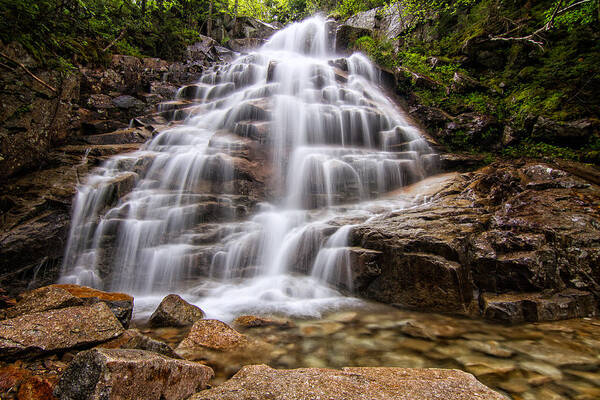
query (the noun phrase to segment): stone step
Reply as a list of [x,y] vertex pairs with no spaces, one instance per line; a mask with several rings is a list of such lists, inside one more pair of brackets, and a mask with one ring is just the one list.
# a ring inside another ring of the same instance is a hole
[[98,135],[91,135],[80,138],[80,140],[86,143],[94,145],[109,145],[120,144],[143,143],[152,138],[152,133],[144,128],[129,128]]

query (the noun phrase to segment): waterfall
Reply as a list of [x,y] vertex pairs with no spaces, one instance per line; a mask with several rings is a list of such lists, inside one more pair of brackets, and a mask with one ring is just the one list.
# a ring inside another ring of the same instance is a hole
[[356,301],[345,294],[352,291],[352,262],[349,238],[354,225],[374,215],[371,207],[393,209],[401,206],[392,199],[377,200],[384,194],[425,178],[436,157],[418,130],[378,87],[378,72],[361,53],[345,57],[335,54],[331,22],[315,17],[280,30],[264,46],[225,65],[218,65],[204,72],[198,83],[180,88],[174,101],[163,104],[159,111],[174,121],[170,128],[158,134],[138,152],[112,157],[80,186],[74,202],[71,231],[65,253],[61,281],[135,294],[138,311],[157,302],[165,294],[175,292],[202,306],[210,314],[226,319],[239,312],[277,312],[316,316],[323,310]]

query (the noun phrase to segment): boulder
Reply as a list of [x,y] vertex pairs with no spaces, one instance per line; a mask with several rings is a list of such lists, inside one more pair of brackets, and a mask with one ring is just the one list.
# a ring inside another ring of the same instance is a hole
[[232,378],[220,386],[195,394],[189,400],[248,400],[262,398],[277,400],[343,399],[350,400],[358,399],[387,400],[432,399],[443,398],[448,400],[457,399],[465,400],[470,399],[503,400],[504,397],[480,383],[473,375],[457,370],[390,368],[344,368],[340,370],[309,368],[290,370],[277,370],[264,365],[251,365],[243,368]]
[[176,327],[181,327],[193,325],[197,321],[204,317],[204,312],[198,307],[188,303],[179,296],[175,294],[170,294],[164,298],[151,316],[149,320],[150,325],[154,327],[167,327],[171,326]]
[[226,351],[245,346],[250,341],[247,337],[220,321],[216,320],[198,320],[192,327],[188,335],[178,346],[176,350],[178,354],[184,353],[186,349],[203,348],[220,351]]
[[134,298],[131,296],[123,293],[113,292],[107,292],[83,286],[71,284],[57,284],[50,287],[53,287],[63,289],[67,291],[72,295],[82,300],[86,305],[90,305],[101,302],[106,304],[125,329],[129,326],[131,319],[133,310]]
[[40,354],[90,346],[115,338],[123,333],[123,328],[106,304],[100,303],[90,306],[80,306],[29,314],[15,318],[0,321],[0,357],[10,359],[35,356]]
[[181,400],[186,399],[192,394],[207,387],[209,381],[213,375],[212,369],[201,364],[169,358],[162,355],[141,350],[103,349],[94,349],[77,354],[63,373],[54,391],[54,395],[61,400],[109,400],[126,399],[167,400]]
[[14,318],[21,315],[68,307],[82,305],[83,301],[63,289],[50,286],[37,289],[23,294],[16,305],[0,313],[0,318]]

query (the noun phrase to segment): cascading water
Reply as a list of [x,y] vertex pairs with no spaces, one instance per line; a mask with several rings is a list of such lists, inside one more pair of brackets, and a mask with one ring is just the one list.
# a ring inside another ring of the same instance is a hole
[[357,53],[345,59],[334,54],[330,23],[317,16],[280,31],[260,49],[229,64],[206,71],[198,83],[180,89],[176,101],[165,104],[161,110],[184,122],[160,133],[139,152],[112,158],[80,187],[76,197],[61,281],[134,293],[139,314],[151,309],[166,293],[178,292],[207,311],[212,316],[226,319],[243,312],[277,312],[301,315],[318,315],[322,310],[357,301],[340,293],[352,290],[352,263],[348,239],[353,226],[376,214],[376,210],[402,208],[402,200],[373,200],[380,195],[422,179],[436,158],[427,143],[377,86],[377,72],[365,57]]

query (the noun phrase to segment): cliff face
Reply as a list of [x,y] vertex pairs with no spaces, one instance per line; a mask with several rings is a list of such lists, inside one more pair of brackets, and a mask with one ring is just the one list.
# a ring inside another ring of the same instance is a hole
[[[23,64],[39,78],[58,90],[54,92],[33,79],[20,68],[0,76],[3,92],[0,135],[0,285],[18,291],[30,285],[38,286],[56,281],[68,233],[72,200],[76,192],[76,187],[89,171],[113,155],[135,150],[167,124],[168,110],[163,113],[157,111],[158,104],[172,99],[179,86],[196,80],[203,69],[230,56],[232,52],[221,47],[212,39],[204,37],[202,41],[189,48],[186,62],[170,62],[153,58],[140,59],[129,56],[115,55],[107,67],[81,67],[78,71],[67,74],[39,69],[23,49],[17,45],[6,46],[3,51],[13,59]],[[114,182],[118,192],[124,192],[129,182]]]

